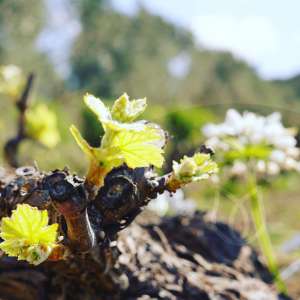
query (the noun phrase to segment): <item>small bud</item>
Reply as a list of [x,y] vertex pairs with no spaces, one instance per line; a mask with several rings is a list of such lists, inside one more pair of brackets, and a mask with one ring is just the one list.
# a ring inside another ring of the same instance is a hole
[[218,173],[218,168],[216,162],[212,161],[209,154],[200,153],[196,153],[191,157],[185,156],[181,159],[179,163],[173,160],[173,171],[170,176],[167,184],[169,191],[174,191],[180,187],[188,183],[205,179],[209,178],[212,175]]
[[186,157],[185,157],[179,167],[178,171],[178,176],[181,177],[192,177],[195,172],[197,168],[197,166],[195,162],[192,158]]

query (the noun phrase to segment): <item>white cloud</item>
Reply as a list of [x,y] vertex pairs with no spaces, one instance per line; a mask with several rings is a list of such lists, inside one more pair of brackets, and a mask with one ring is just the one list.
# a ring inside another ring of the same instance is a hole
[[218,50],[230,50],[238,56],[245,59],[253,64],[257,66],[262,66],[267,60],[269,56],[278,52],[279,44],[279,34],[271,20],[269,18],[262,16],[248,16],[214,15],[193,17],[190,26],[195,35],[200,45]]
[[255,66],[259,73],[266,78],[284,78],[299,74],[300,66],[300,40],[299,35],[300,21],[298,14],[300,7],[300,0],[294,0],[279,1],[269,0],[213,0],[207,1],[191,0],[187,2],[180,0],[167,1],[155,0],[112,0],[117,8],[128,13],[134,13],[138,7],[138,3],[141,3],[154,13],[162,16],[175,24],[185,26],[191,29],[195,34],[199,43],[213,49],[232,51],[238,56],[247,60],[251,65]]

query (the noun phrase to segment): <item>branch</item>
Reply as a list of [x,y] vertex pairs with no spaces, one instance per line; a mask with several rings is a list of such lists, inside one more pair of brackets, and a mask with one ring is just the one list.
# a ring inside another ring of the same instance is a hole
[[82,181],[74,182],[74,177],[69,175],[65,172],[54,172],[53,174],[44,178],[43,183],[43,187],[47,190],[56,209],[64,218],[67,229],[67,237],[69,245],[75,252],[86,252],[93,248],[95,244],[95,234],[91,227],[91,226],[87,212],[87,201],[85,192],[83,188]]
[[[79,215],[78,220],[83,219],[83,211],[87,212],[90,228],[98,241],[91,250],[82,254],[77,252],[58,262],[46,262],[39,266],[32,268],[26,263],[3,256],[1,260],[0,294],[9,297],[14,294],[19,299],[35,299],[39,297],[53,299],[64,298],[73,299],[75,294],[78,299],[136,299],[151,294],[152,298],[158,299],[163,295],[169,299],[203,299],[220,295],[232,299],[249,299],[257,296],[257,290],[267,299],[290,299],[277,296],[273,288],[263,283],[259,278],[271,282],[271,275],[261,263],[256,254],[244,241],[240,236],[229,227],[220,223],[208,223],[200,212],[190,218],[186,217],[168,218],[158,223],[157,219],[142,225],[135,224],[118,237],[118,243],[114,242],[119,224],[125,226],[120,220],[131,216],[134,220],[134,215],[142,205],[150,201],[146,196],[152,197],[163,191],[165,184],[164,177],[156,177],[151,169],[143,168],[133,170],[123,166],[112,171],[107,177],[103,186],[95,199],[87,199],[84,187],[84,180],[70,174],[65,170],[56,170],[50,174],[40,173],[29,168],[16,169],[17,177],[8,176],[0,178],[0,216],[9,215],[18,203],[29,203],[42,209],[47,208],[52,222],[59,222],[65,235],[65,240],[70,240],[68,227],[75,225],[67,222],[71,212],[78,209]],[[73,232],[72,241],[76,241],[77,232]],[[62,215],[57,214],[52,204],[60,211]],[[208,283],[197,287],[204,280]]]
[[[151,168],[143,168],[131,169],[124,165],[114,169],[106,176],[104,184],[97,193],[94,199],[89,198],[89,194],[85,188],[84,180],[70,174],[65,170],[61,171],[57,170],[49,174],[40,174],[37,172],[32,175],[18,175],[23,179],[20,181],[11,181],[6,184],[0,183],[0,199],[2,216],[9,215],[11,210],[15,208],[18,203],[26,203],[43,209],[47,208],[50,215],[57,215],[51,207],[54,207],[57,212],[63,217],[63,223],[58,219],[50,218],[55,222],[61,223],[65,234],[65,241],[71,249],[77,252],[86,252],[92,249],[96,244],[108,244],[112,241],[116,240],[118,232],[127,227],[143,210],[146,205],[159,194],[164,192],[167,188],[167,176],[157,177]],[[24,190],[28,190],[27,194],[23,197],[19,196]],[[17,185],[12,190],[21,191],[11,194],[13,185]],[[20,167],[15,173],[19,174]]]
[[28,105],[29,95],[33,85],[34,78],[34,74],[32,73],[28,76],[26,84],[20,98],[17,102],[16,105],[19,112],[18,128],[16,136],[12,138],[5,144],[4,149],[4,153],[5,159],[10,166],[14,168],[18,167],[19,163],[18,162],[18,151],[20,143],[26,138],[25,128],[26,124],[26,116],[25,116]]
[[[16,208],[18,203],[27,203],[40,209],[47,209],[51,223],[59,223],[61,232],[64,237],[61,247],[62,253],[55,253],[49,256],[49,260],[59,261],[50,265],[59,270],[61,276],[70,276],[76,278],[89,269],[88,282],[97,282],[97,288],[112,291],[126,285],[127,280],[126,273],[118,271],[119,257],[121,253],[117,243],[119,232],[131,224],[142,211],[145,206],[160,193],[164,192],[167,187],[167,176],[157,177],[152,168],[143,168],[131,169],[124,165],[114,169],[105,177],[104,184],[96,194],[95,198],[89,198],[90,196],[84,185],[84,180],[74,175],[69,174],[68,170],[56,170],[48,174],[33,172],[29,174],[23,173],[15,178],[9,177],[6,182],[0,181],[0,217],[10,215],[12,210]],[[74,266],[73,261],[78,265],[75,269],[69,266]],[[20,174],[20,168],[14,172]]]

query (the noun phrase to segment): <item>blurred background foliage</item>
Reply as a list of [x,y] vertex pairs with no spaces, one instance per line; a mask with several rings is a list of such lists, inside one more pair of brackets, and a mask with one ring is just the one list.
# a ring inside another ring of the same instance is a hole
[[[207,121],[212,121],[223,115],[227,108],[234,106],[241,109],[248,109],[264,113],[268,113],[274,110],[282,110],[286,122],[299,125],[298,117],[300,94],[297,77],[285,80],[266,81],[260,78],[252,67],[245,62],[234,57],[231,53],[212,51],[197,47],[192,34],[186,29],[167,22],[159,16],[152,15],[142,7],[136,15],[130,16],[115,11],[107,0],[71,0],[69,4],[80,24],[80,31],[73,42],[68,63],[69,70],[68,74],[61,75],[47,53],[38,47],[39,38],[47,25],[48,7],[44,1],[30,0],[26,1],[10,0],[1,0],[0,5],[0,65],[13,64],[21,67],[25,73],[35,71],[37,78],[33,99],[42,99],[54,107],[63,117],[60,121],[64,144],[69,143],[68,124],[80,120],[87,139],[96,145],[101,130],[88,112],[81,105],[82,95],[87,91],[109,101],[116,98],[125,91],[134,98],[147,96],[150,109],[149,118],[165,125],[169,131],[172,138],[172,143],[182,149],[168,150],[171,154],[175,151],[181,153],[192,148],[201,141],[200,127]],[[79,161],[73,165],[71,149],[60,155],[58,162],[62,161],[75,168],[81,168]],[[4,141],[11,132],[14,125],[13,117],[6,122],[6,131],[1,137]],[[0,103],[6,111],[14,108],[7,105],[8,98]],[[54,157],[51,162],[43,163],[43,167],[53,166]],[[2,120],[12,115],[4,113]],[[34,157],[39,162],[39,155]]]
[[[82,106],[82,96],[87,92],[95,94],[109,103],[126,91],[132,98],[147,97],[149,109],[142,117],[159,123],[169,131],[169,145],[166,150],[167,156],[166,170],[170,169],[172,159],[176,159],[184,153],[192,153],[203,141],[200,128],[206,123],[223,119],[225,111],[231,106],[241,110],[250,110],[264,114],[281,111],[286,125],[300,127],[300,75],[286,80],[265,80],[260,77],[252,66],[237,58],[229,52],[213,51],[197,46],[191,32],[147,11],[142,6],[137,14],[129,16],[114,10],[108,0],[68,0],[68,7],[81,27],[71,46],[67,63],[68,71],[62,74],[50,55],[39,46],[40,37],[48,26],[49,11],[49,1],[26,0],[0,0],[0,65],[16,64],[26,73],[33,71],[37,78],[30,102],[43,101],[56,112],[61,136],[61,141],[55,149],[47,149],[31,142],[24,142],[21,151],[21,159],[24,164],[31,164],[35,162],[42,169],[62,168],[66,165],[83,175],[86,163],[68,130],[71,123],[78,124],[86,139],[93,145],[98,145],[102,131],[94,116]],[[271,226],[271,232],[279,244],[300,230],[299,219],[299,178],[295,175],[280,179],[266,198],[272,199],[273,205],[267,205],[267,216]],[[0,94],[0,144],[15,134],[17,113],[12,100]],[[186,193],[199,201],[199,207],[212,209],[215,202],[210,199],[215,197],[215,187],[192,185]],[[232,202],[231,191],[236,189],[235,182],[230,182],[225,195],[228,201],[218,205],[222,214],[226,215]],[[238,208],[235,219],[239,225],[246,221]],[[283,202],[288,204],[283,212],[280,208]],[[51,42],[59,43],[59,36]]]

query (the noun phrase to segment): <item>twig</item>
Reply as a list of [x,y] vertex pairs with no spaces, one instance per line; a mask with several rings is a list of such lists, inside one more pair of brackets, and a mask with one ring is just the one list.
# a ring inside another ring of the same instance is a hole
[[19,99],[16,104],[19,113],[18,128],[16,136],[12,138],[5,144],[4,149],[4,155],[7,162],[11,167],[16,168],[19,166],[18,161],[18,151],[20,143],[26,138],[25,128],[26,122],[26,118],[25,114],[28,106],[29,95],[33,85],[34,77],[34,73],[29,73],[26,84],[20,98]]

